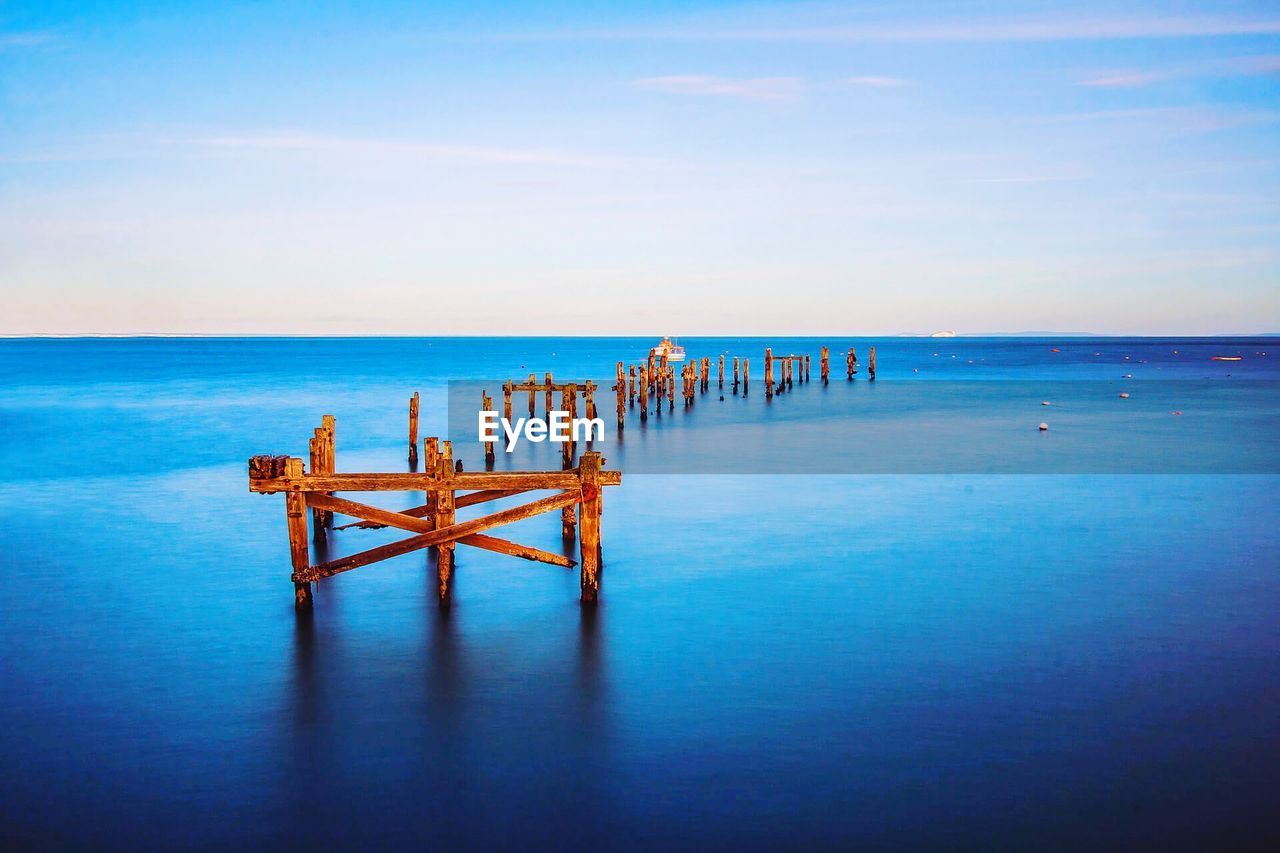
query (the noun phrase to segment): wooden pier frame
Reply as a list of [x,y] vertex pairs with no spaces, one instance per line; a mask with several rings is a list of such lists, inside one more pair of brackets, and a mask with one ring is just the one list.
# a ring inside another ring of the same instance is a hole
[[[304,608],[312,603],[312,583],[358,568],[425,548],[436,547],[438,592],[441,603],[450,600],[454,548],[460,544],[568,568],[576,565],[570,558],[484,534],[488,530],[547,512],[576,508],[581,562],[580,597],[584,602],[596,601],[600,586],[602,487],[621,485],[621,472],[603,470],[604,459],[595,450],[584,453],[576,468],[562,471],[493,472],[456,472],[449,443],[424,438],[425,471],[421,473],[340,473],[313,464],[313,472],[305,473],[302,459],[283,456],[254,456],[248,461],[249,491],[258,494],[285,494],[287,527],[296,604]],[[307,536],[307,509],[350,516],[360,521],[355,527],[394,527],[414,534],[410,537],[318,564],[311,564]],[[404,491],[426,492],[427,504],[406,510],[390,510],[334,496],[342,491],[361,492]],[[556,494],[466,521],[457,521],[456,510],[529,491],[554,490]]]

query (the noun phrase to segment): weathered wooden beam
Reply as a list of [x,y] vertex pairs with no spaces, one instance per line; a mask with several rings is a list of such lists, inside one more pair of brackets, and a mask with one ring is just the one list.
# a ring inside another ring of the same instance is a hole
[[[310,572],[311,579],[326,578],[359,567],[421,549],[453,542],[464,536],[490,529],[574,504],[581,499],[581,490],[564,492],[476,519],[439,526],[431,532],[421,534],[334,560],[312,568]],[[453,507],[451,502],[445,514],[452,514]],[[437,522],[442,515],[437,511]],[[447,464],[442,458],[441,467]]]
[[[455,509],[460,509],[524,493],[525,490],[517,489],[503,490],[491,489],[455,496]],[[428,517],[434,513],[434,503],[425,504],[397,511],[399,514],[419,518]],[[389,525],[366,521],[344,524],[334,530],[344,530],[352,528],[371,529],[383,528]]]
[[[390,491],[428,491],[448,488],[456,490],[511,489],[519,491],[563,489],[577,487],[577,476],[571,471],[491,472],[451,472],[443,479],[425,473],[353,473],[318,475],[283,476],[268,478],[250,478],[250,491],[257,493],[270,493],[290,491],[355,492]],[[601,482],[605,485],[618,485],[621,481],[621,471],[601,471]]]
[[874,380],[876,377],[876,350],[874,346],[869,347],[868,375],[870,380]]
[[[448,602],[452,590],[451,583],[454,560],[454,546],[451,540],[441,540],[427,545],[436,545],[438,592],[439,599],[442,604]],[[436,534],[442,532],[453,526],[456,518],[453,489],[445,489],[437,493],[433,527]],[[438,463],[437,475],[443,476],[448,474],[451,460],[451,446],[449,442],[444,442],[441,458]],[[432,536],[430,532],[422,536]]]
[[562,555],[549,552],[503,539],[482,534],[471,534],[457,540],[458,544],[471,546],[532,561],[541,562],[566,568],[572,568],[577,565],[576,561]]
[[[295,604],[299,607],[306,607],[312,604],[310,555],[307,539],[306,496],[300,493],[287,493],[286,498],[287,528],[292,569],[292,577],[295,587]],[[285,472],[288,477],[301,477],[303,473],[303,463],[301,459],[289,457],[285,461]]]
[[581,480],[581,499],[578,505],[578,527],[580,551],[580,579],[581,601],[594,602],[598,598],[600,583],[602,489],[598,481],[603,460],[599,452],[591,451],[582,455],[578,470]]

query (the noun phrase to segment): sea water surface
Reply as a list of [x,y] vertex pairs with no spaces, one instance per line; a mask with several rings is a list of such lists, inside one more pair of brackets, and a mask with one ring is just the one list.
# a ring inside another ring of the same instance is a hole
[[[479,448],[455,422],[462,388],[531,373],[611,379],[616,360],[637,361],[653,341],[636,339],[252,339],[0,340],[0,843],[57,846],[400,845],[452,847],[1106,846],[1280,843],[1280,526],[1276,339],[682,339],[691,355],[743,354],[753,359],[750,397],[711,387],[689,411],[679,405],[596,444],[625,479],[605,495],[603,597],[598,607],[580,607],[576,572],[461,548],[451,608],[437,606],[432,557],[420,551],[320,583],[312,612],[294,612],[282,498],[247,493],[246,458],[259,452],[301,455],[322,413],[337,416],[338,470],[405,470],[406,399],[423,392],[424,434],[453,434],[468,471],[481,467]],[[762,386],[764,347],[813,354],[813,379],[767,404]],[[545,550],[573,552],[546,515],[501,533]],[[398,539],[394,531],[337,532],[317,559]],[[497,465],[517,469],[554,457],[547,446]],[[845,381],[843,352],[855,345],[863,364],[857,380]],[[818,382],[818,347],[832,346],[832,384]],[[866,348],[877,345],[877,384],[866,381]],[[395,508],[421,496],[368,496]]]

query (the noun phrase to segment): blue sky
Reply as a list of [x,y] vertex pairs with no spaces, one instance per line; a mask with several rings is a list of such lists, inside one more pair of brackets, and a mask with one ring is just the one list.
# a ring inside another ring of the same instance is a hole
[[1176,335],[1280,331],[1280,10],[1274,3],[1016,4],[1010,3],[688,4],[320,3],[0,3],[0,333],[164,333],[871,334],[1043,330]]

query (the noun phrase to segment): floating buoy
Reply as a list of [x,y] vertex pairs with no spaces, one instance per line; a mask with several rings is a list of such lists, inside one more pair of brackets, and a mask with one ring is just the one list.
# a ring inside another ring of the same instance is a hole
[[1132,378],[1132,374],[1125,374],[1121,377],[1127,379]]
[[1126,400],[1130,396],[1128,392],[1121,392],[1119,395],[1120,398],[1125,398]]
[[1050,428],[1046,422],[1041,422],[1038,427],[1039,431],[1046,431]]
[[919,373],[918,368],[913,368],[913,372],[915,373]]
[[1170,413],[1176,416],[1181,416],[1183,411],[1179,410],[1175,410]]
[[1049,406],[1052,404],[1048,401],[1042,401],[1042,406]]

